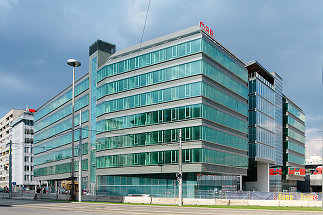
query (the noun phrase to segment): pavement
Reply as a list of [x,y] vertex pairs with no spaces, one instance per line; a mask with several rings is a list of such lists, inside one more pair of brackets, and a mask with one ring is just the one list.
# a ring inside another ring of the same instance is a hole
[[106,203],[86,203],[58,201],[30,200],[21,200],[0,198],[0,214],[21,215],[31,214],[54,215],[60,215],[65,214],[74,215],[82,213],[82,215],[99,214],[125,214],[130,215],[134,214],[139,215],[154,214],[179,214],[184,215],[189,214],[214,215],[220,214],[231,215],[235,214],[244,215],[289,215],[287,214],[297,215],[323,214],[323,212],[319,211],[314,212],[308,211],[285,211],[263,210],[239,209],[204,208],[192,207],[161,206],[147,205],[112,204]]

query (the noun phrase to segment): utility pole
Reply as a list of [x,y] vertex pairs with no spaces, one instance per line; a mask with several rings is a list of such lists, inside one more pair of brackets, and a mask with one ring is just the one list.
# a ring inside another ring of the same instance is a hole
[[79,180],[78,184],[79,182],[78,189],[79,187],[78,201],[81,202],[82,200],[82,118],[81,116],[82,112],[80,109],[79,121],[80,119],[79,126],[79,152],[78,150],[79,156],[78,154],[79,160]]
[[183,204],[183,200],[182,193],[183,195],[182,187],[183,189],[182,180],[183,176],[182,169],[182,131],[180,127],[179,132],[179,171],[178,175],[179,191],[179,206],[182,206]]
[[[321,194],[322,208],[322,212],[323,210],[323,130],[322,131],[322,156],[321,154],[322,164],[321,172],[322,180],[322,190]],[[321,77],[322,79],[322,83],[321,83],[323,87],[323,65],[322,67],[322,75],[321,73],[322,77]],[[323,124],[322,123],[322,127],[323,129]]]
[[12,140],[10,140],[9,145],[9,198],[12,199]]

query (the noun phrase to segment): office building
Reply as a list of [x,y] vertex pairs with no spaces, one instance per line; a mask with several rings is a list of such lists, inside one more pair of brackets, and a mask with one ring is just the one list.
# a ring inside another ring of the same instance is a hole
[[[201,192],[211,194],[219,190],[237,190],[239,178],[247,175],[248,159],[248,71],[239,59],[214,39],[209,33],[197,25],[141,44],[118,51],[114,45],[98,40],[89,49],[89,73],[77,82],[76,102],[80,100],[77,111],[82,110],[84,158],[83,186],[93,194],[112,195],[149,194],[161,197],[173,197],[178,195],[178,188],[176,174],[179,170],[178,162],[179,130],[181,130],[183,146],[183,197],[195,197]],[[40,107],[35,115],[35,145],[34,174],[36,180],[47,180],[52,186],[62,180],[68,180],[71,175],[71,87],[68,88]],[[78,124],[78,115],[76,115],[76,124]]]
[[[256,61],[245,64],[213,38],[212,34],[201,25],[189,28],[118,51],[115,45],[99,40],[89,47],[89,73],[76,82],[75,151],[78,152],[79,112],[82,111],[83,187],[93,194],[120,196],[135,194],[147,194],[160,197],[176,197],[178,193],[178,184],[176,174],[179,170],[179,130],[182,134],[181,138],[183,145],[183,197],[211,196],[221,190],[226,191],[237,190],[242,187],[241,178],[245,176],[243,185],[245,190],[266,191],[281,191],[283,176],[282,172],[284,165],[283,152],[291,153],[283,147],[283,101],[282,78],[276,73],[270,73]],[[71,179],[71,122],[72,112],[71,103],[72,95],[70,86],[38,109],[35,115],[35,144],[34,175],[36,181],[48,181],[52,191],[58,190],[62,183]]]
[[269,172],[270,165],[276,165],[277,162],[276,147],[278,147],[276,136],[276,94],[275,77],[270,73],[256,61],[253,61],[246,64],[246,68],[248,69],[249,77],[249,155],[250,159],[248,172],[248,176],[246,179],[246,190],[252,190],[265,192],[269,192],[270,183]]
[[[299,107],[292,101],[284,95],[283,100],[283,110],[284,116],[283,121],[284,127],[283,131],[284,139],[284,154],[283,177],[283,190],[296,191],[297,189],[297,181],[304,181],[305,179],[305,130],[305,115],[302,109]],[[304,171],[300,171],[302,168]]]
[[[294,171],[298,172],[299,168],[304,168],[305,146],[305,117],[303,111],[297,106],[283,95],[283,80],[277,73],[269,72],[255,60],[245,64],[249,75],[249,162],[248,175],[245,179],[245,190],[268,192],[278,192],[284,190],[296,191],[297,185],[297,181],[305,179],[300,176],[295,176]],[[290,109],[294,113],[289,113]]]
[[[72,127],[72,87],[69,86],[53,98],[39,108],[34,115],[34,129],[35,133],[34,140],[34,177],[38,184],[43,185],[45,182],[49,184],[49,192],[55,192],[60,186],[62,181],[71,179],[71,160],[72,150],[71,145],[72,139],[72,135],[71,131]],[[84,187],[87,188],[88,168],[88,162],[91,158],[88,153],[89,141],[89,99],[89,79],[88,74],[77,80],[75,84],[75,134],[74,138],[75,144],[75,156],[78,156],[79,130],[80,113],[81,111],[82,131],[82,144],[83,158],[82,165],[84,181]],[[78,163],[76,160],[75,165],[75,170],[78,170]]]

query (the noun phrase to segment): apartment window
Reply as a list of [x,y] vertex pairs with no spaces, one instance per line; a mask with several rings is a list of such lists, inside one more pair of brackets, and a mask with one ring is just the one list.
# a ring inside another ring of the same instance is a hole
[[177,108],[173,109],[171,109],[171,120],[173,121],[178,120],[178,117],[179,109]]
[[25,134],[33,134],[33,130],[31,129],[25,129]]
[[189,149],[184,151],[185,155],[185,162],[191,162],[191,155],[192,151],[193,150]]
[[158,91],[158,102],[162,102],[163,100],[163,96],[164,98],[163,94],[164,92],[165,91],[162,90]]
[[176,152],[178,151],[171,151],[171,163],[176,163],[177,161],[177,153]]
[[164,111],[162,110],[160,111],[158,111],[158,123],[164,122]]
[[150,140],[152,139],[150,134],[148,133],[146,133],[146,137],[145,142],[146,145],[150,145],[152,141]]
[[33,139],[31,138],[25,138],[25,143],[31,143],[32,144],[33,143]]
[[185,88],[185,97],[190,97],[191,95],[191,90],[192,92],[191,87],[191,85],[186,85]]
[[192,106],[188,106],[186,107],[185,108],[185,117],[186,119],[191,118],[192,112]]
[[171,98],[172,100],[176,100],[179,99],[179,88],[177,87],[173,87],[175,88],[171,88]]
[[139,154],[134,154],[134,165],[138,165],[139,163]]
[[185,139],[186,140],[191,140],[191,131],[192,133],[191,128],[185,128],[184,133],[185,131],[185,137],[184,135]]
[[158,143],[163,143],[164,141],[164,131],[158,131]]
[[177,133],[175,129],[172,129],[171,132],[171,142],[177,142]]

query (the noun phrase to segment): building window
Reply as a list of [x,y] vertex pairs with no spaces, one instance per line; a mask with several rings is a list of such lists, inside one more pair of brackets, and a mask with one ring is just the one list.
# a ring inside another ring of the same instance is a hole
[[171,163],[177,163],[177,151],[171,151]]
[[177,133],[175,129],[172,129],[171,132],[171,142],[177,142]]

